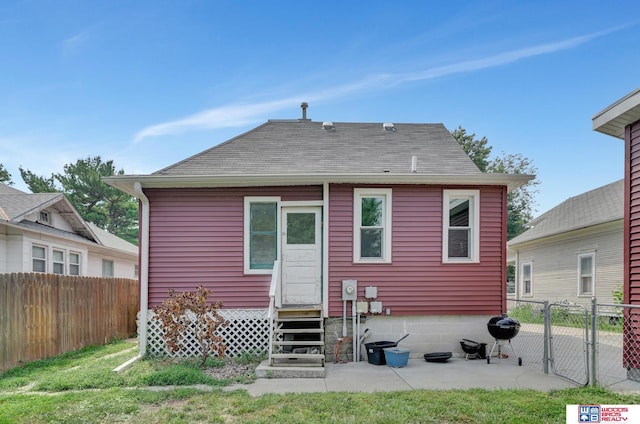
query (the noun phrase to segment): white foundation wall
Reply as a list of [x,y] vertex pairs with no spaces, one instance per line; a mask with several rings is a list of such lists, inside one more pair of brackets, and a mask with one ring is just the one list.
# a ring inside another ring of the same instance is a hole
[[361,360],[367,360],[365,344],[378,341],[389,341],[396,342],[406,334],[410,335],[401,341],[398,347],[410,349],[410,358],[423,358],[424,353],[443,352],[452,352],[454,357],[463,357],[464,353],[460,345],[460,339],[469,339],[479,343],[486,343],[490,347],[494,341],[488,331],[487,324],[493,316],[417,316],[407,317],[377,316],[369,317],[360,324],[360,334],[364,333],[365,329],[369,328],[370,334],[363,342],[361,350]]

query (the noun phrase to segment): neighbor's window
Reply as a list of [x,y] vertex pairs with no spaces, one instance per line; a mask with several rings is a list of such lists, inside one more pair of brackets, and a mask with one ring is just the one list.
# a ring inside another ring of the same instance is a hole
[[443,262],[479,262],[479,190],[443,190]]
[[279,212],[278,203],[280,199],[276,197],[245,197],[245,227],[244,248],[245,256],[244,260],[246,273],[270,273],[273,268],[273,264],[277,257]]
[[39,223],[51,225],[51,216],[49,212],[47,211],[40,211],[39,216]]
[[64,256],[64,251],[54,249],[52,253],[53,273],[56,274],[64,274],[65,265]]
[[114,264],[112,260],[107,260],[103,259],[102,262],[102,276],[105,277],[114,277]]
[[354,193],[354,263],[391,263],[391,231],[392,189],[362,189],[355,188]]
[[80,275],[80,254],[78,253],[70,252],[69,255],[69,275]]
[[533,294],[532,289],[532,262],[522,262],[521,265],[520,274],[520,278],[522,290],[522,296],[530,296]]
[[595,255],[594,251],[589,253],[578,255],[578,296],[590,296],[594,294],[595,274]]
[[32,246],[32,262],[33,272],[46,272],[46,248],[41,246]]

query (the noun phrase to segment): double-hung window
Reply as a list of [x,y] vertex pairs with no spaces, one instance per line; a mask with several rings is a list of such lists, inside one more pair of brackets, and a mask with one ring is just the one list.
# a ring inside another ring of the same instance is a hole
[[520,268],[520,283],[522,291],[522,296],[532,296],[533,294],[532,266],[533,266],[532,262],[522,262]]
[[479,262],[479,190],[443,190],[443,262]]
[[80,253],[70,252],[69,255],[69,275],[80,275]]
[[279,197],[245,197],[244,212],[244,265],[245,273],[252,274],[269,274],[273,268],[274,261],[277,259],[278,251],[278,247]]
[[65,252],[61,250],[54,249],[52,253],[53,273],[56,274],[64,274],[65,266]]
[[32,262],[33,272],[43,272],[41,273],[47,272],[46,265],[47,265],[46,248],[42,246],[37,246],[33,245],[32,248]]
[[105,277],[114,277],[114,262],[111,260],[102,259],[102,276]]
[[356,188],[354,192],[354,263],[391,263],[391,233],[392,189]]
[[595,252],[588,252],[590,253],[578,254],[578,296],[590,296],[594,294],[595,276]]

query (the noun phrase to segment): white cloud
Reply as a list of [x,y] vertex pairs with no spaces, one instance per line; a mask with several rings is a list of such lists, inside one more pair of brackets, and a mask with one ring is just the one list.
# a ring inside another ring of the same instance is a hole
[[408,73],[372,75],[356,82],[325,89],[320,92],[291,97],[275,101],[250,104],[233,104],[203,111],[180,119],[146,127],[136,133],[134,137],[134,142],[138,142],[146,138],[174,134],[178,134],[201,129],[225,128],[242,126],[263,120],[264,116],[291,106],[293,102],[302,100],[313,101],[332,99],[373,89],[385,89],[400,84],[423,80],[433,79],[453,74],[480,70],[504,65],[531,57],[552,53],[573,48],[621,28],[616,28],[577,37],[506,52],[478,59],[463,61],[444,66]]

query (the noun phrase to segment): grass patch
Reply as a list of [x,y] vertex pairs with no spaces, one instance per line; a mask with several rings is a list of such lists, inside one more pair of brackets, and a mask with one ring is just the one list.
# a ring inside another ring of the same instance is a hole
[[[244,391],[223,392],[214,387],[206,391],[178,386],[186,384],[206,384],[216,386],[227,384],[227,379],[216,379],[206,374],[196,361],[177,361],[150,359],[138,361],[127,372],[116,374],[110,370],[137,354],[131,343],[119,342],[105,346],[88,348],[58,357],[35,362],[0,374],[0,423],[100,423],[107,422],[130,423],[268,423],[279,422],[332,423],[460,423],[464,424],[505,423],[564,423],[566,404],[640,404],[640,395],[615,393],[599,388],[576,388],[547,393],[530,390],[455,390],[437,391],[423,390],[379,393],[328,393],[269,395],[253,398]],[[210,368],[222,368],[229,364],[226,360],[212,359],[205,365]],[[237,358],[236,363],[258,363],[260,355]],[[146,385],[172,385],[177,387],[163,390],[150,390]]]

